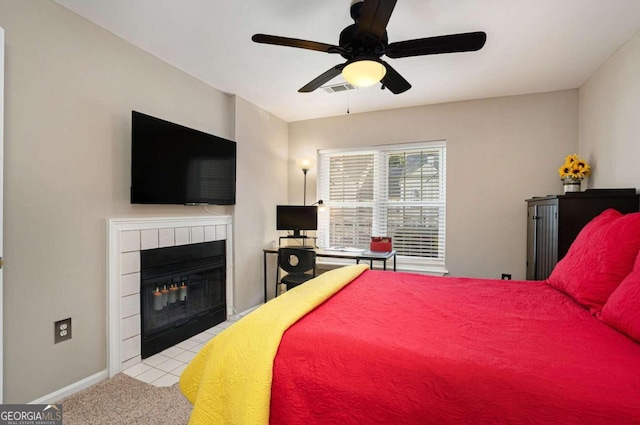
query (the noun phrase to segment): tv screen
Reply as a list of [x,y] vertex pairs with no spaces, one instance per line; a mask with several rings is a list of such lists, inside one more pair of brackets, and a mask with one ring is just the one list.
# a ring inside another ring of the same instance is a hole
[[236,168],[236,142],[147,115],[132,110],[132,139],[131,182],[131,203],[149,204],[226,205],[235,204]]
[[293,231],[295,235],[300,235],[300,231],[305,230],[317,230],[317,206],[305,206],[277,205],[277,221],[276,229],[279,230]]

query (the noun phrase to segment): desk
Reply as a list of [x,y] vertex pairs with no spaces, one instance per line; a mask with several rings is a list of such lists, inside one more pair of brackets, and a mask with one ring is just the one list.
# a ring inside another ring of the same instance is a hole
[[[370,267],[373,268],[373,261],[383,261],[383,270],[386,270],[387,260],[393,258],[393,271],[396,271],[396,251],[382,252],[377,252],[367,251],[361,252],[345,251],[322,249],[315,249],[317,259],[318,258],[334,258],[355,260],[357,265],[362,261],[370,261]],[[265,248],[263,252],[264,278],[264,296],[265,304],[267,301],[267,259],[268,255],[278,255],[278,248]]]

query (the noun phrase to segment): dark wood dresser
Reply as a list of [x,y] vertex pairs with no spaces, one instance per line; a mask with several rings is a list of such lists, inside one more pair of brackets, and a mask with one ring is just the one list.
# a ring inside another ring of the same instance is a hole
[[582,228],[592,219],[608,208],[613,208],[622,213],[639,212],[640,196],[636,193],[636,189],[589,189],[583,192],[569,193],[562,195],[552,195],[527,199],[527,256],[526,279],[531,280],[544,280],[550,275],[557,262],[564,257],[572,243]]

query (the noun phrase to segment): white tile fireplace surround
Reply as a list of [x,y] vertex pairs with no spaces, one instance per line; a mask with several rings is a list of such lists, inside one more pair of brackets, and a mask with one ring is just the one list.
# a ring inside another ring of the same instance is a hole
[[141,362],[140,284],[140,251],[150,249],[222,240],[226,240],[226,301],[227,317],[233,314],[233,298],[232,223],[231,216],[212,216],[176,217],[122,218],[108,219],[107,225],[108,281],[108,330],[107,334],[108,360],[108,372],[110,377],[136,364]]

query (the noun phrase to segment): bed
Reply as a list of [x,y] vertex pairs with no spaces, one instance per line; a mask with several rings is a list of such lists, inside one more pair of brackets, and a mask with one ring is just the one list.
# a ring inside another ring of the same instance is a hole
[[[358,265],[331,271],[269,302],[229,328],[204,347],[181,376],[181,389],[194,405],[191,424],[409,424],[528,423],[640,424],[640,282],[640,222],[634,237],[627,237],[630,219],[611,211],[588,225],[548,281],[509,281],[431,276],[370,270]],[[587,263],[589,270],[573,275]],[[612,231],[614,221],[622,230]]]

